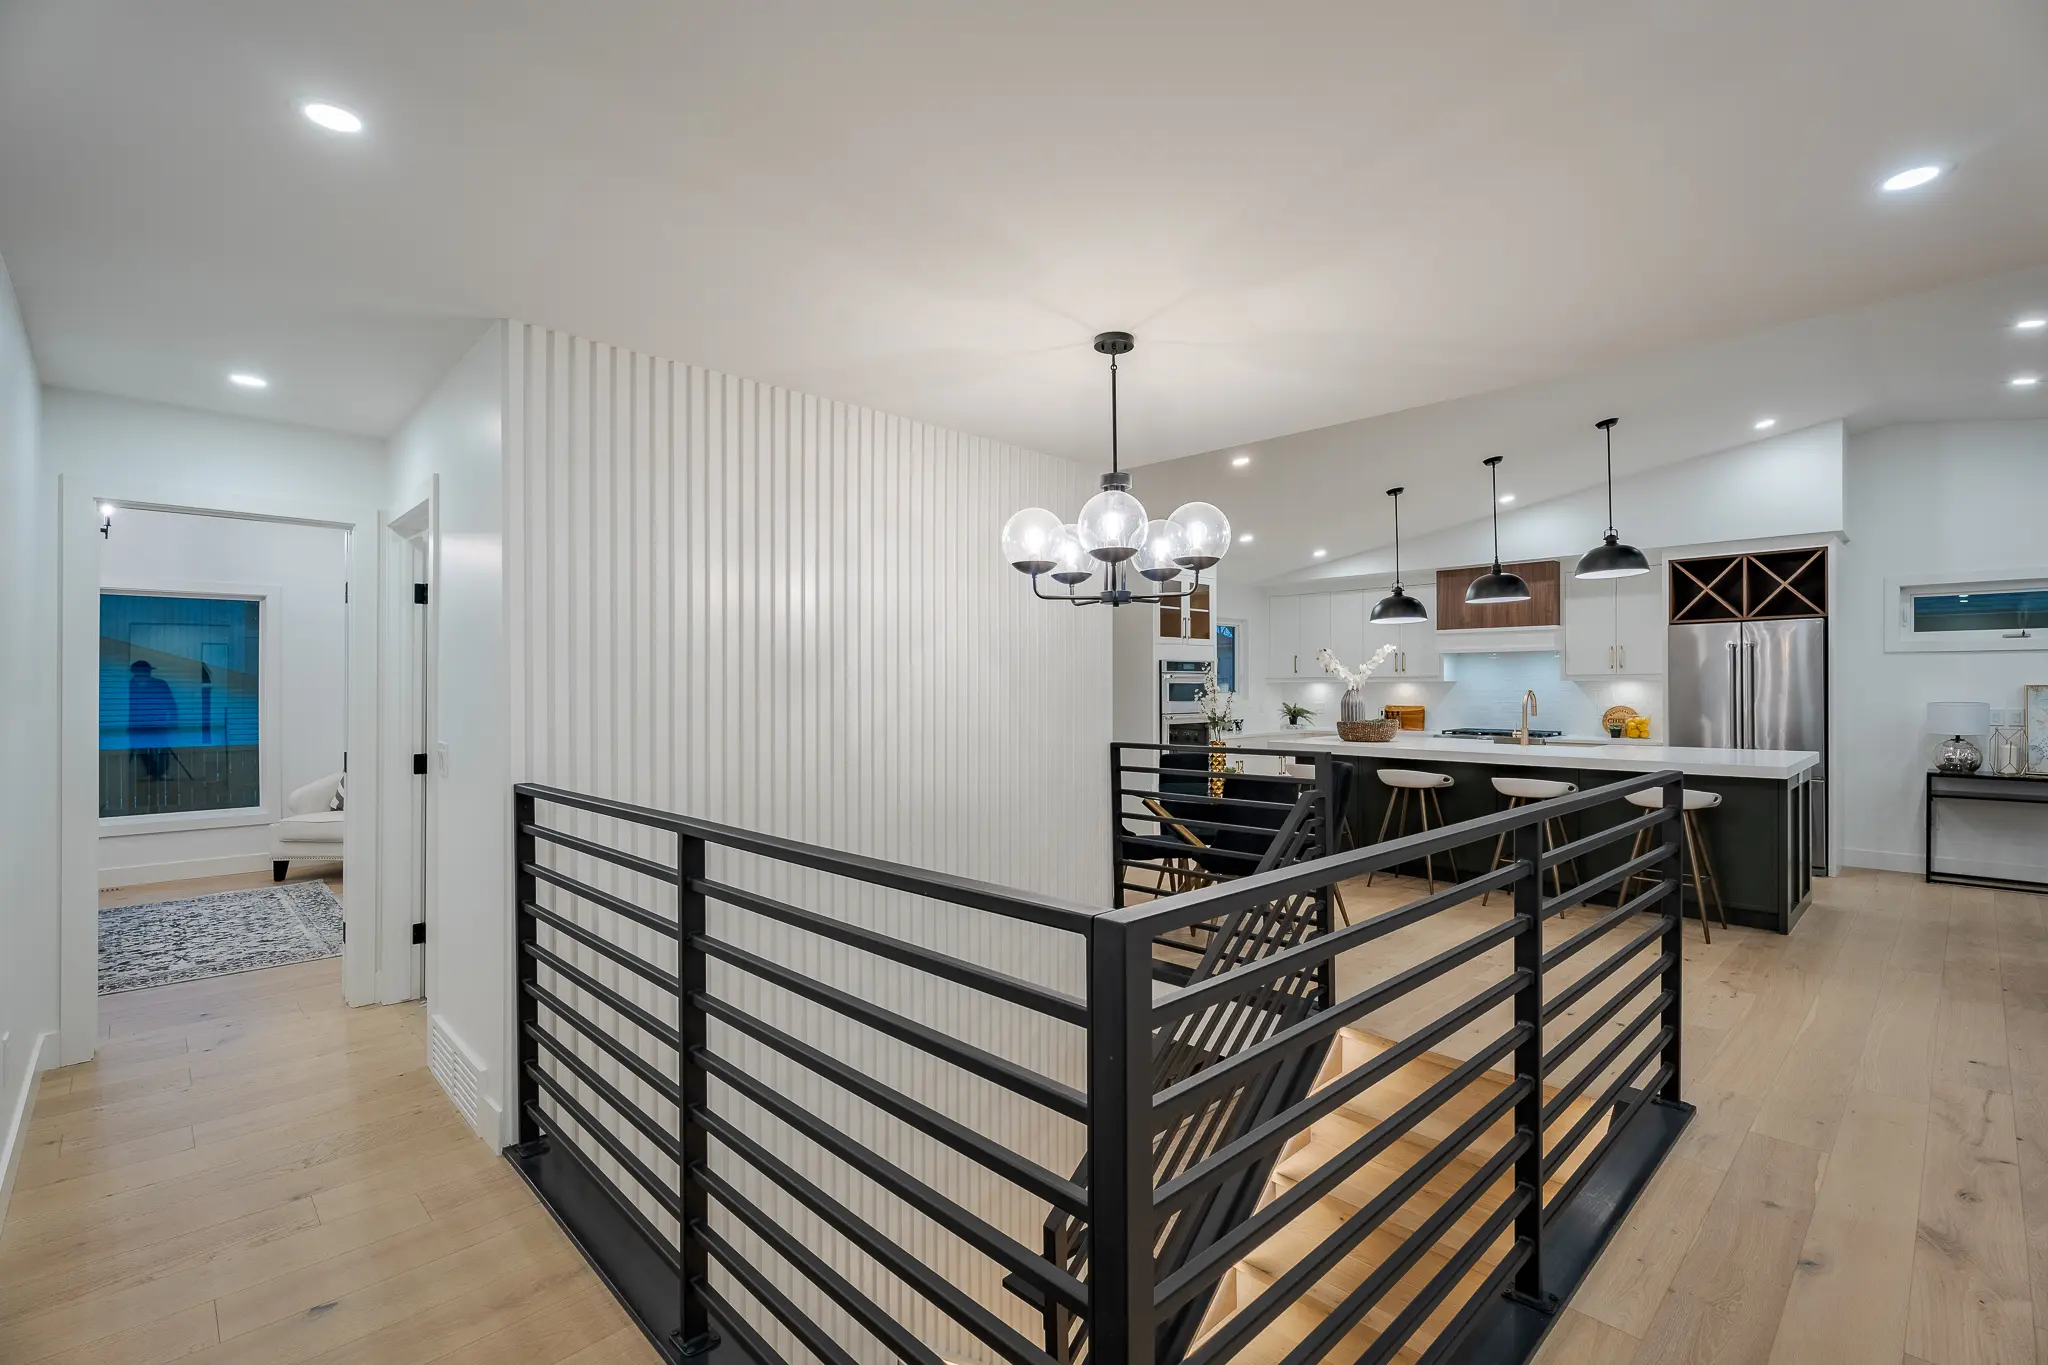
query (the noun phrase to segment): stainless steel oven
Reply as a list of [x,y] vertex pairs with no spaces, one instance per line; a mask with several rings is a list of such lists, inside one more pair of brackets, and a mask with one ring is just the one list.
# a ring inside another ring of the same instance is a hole
[[1160,713],[1162,720],[1200,715],[1199,694],[1212,675],[1212,665],[1205,660],[1160,660]]

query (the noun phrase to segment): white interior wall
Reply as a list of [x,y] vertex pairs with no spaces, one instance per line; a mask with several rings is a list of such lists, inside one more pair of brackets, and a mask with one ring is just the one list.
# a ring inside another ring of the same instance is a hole
[[0,753],[6,756],[7,779],[0,783],[0,1221],[4,1221],[12,1180],[19,1163],[36,1071],[57,1063],[59,932],[56,804],[58,689],[57,667],[56,482],[40,454],[38,378],[5,266],[0,262]]
[[103,823],[98,844],[102,887],[260,870],[270,866],[268,822],[280,817],[283,794],[341,768],[345,732],[347,573],[345,533],[337,527],[123,509],[100,547],[101,586],[175,594],[208,586],[276,589],[265,602],[261,626],[267,637],[264,660],[276,659],[279,675],[263,685],[275,689],[275,722],[263,733],[264,803],[261,809],[235,817],[243,822],[154,833],[127,822]]
[[[996,550],[998,528],[1021,505],[1080,506],[1093,482],[1081,467],[925,425],[515,324],[508,381],[506,522],[513,775],[1101,905],[1108,885],[1104,790],[1110,704],[1108,614],[1037,602]],[[1074,1083],[1082,1064],[1076,1033],[925,977],[713,907],[713,932]],[[1059,1170],[1077,1157],[1079,1132],[1012,1096],[716,966],[711,989]],[[922,942],[1040,980],[1080,988],[1079,942],[988,917],[714,855],[711,872],[827,912],[895,927]],[[933,1177],[940,1187],[1035,1247],[1042,1208],[925,1139],[714,1026],[712,1046],[826,1118]],[[1036,1323],[999,1285],[1000,1274],[830,1161],[799,1154],[800,1166],[1027,1333]],[[983,1358],[936,1312],[877,1288],[916,1332],[962,1359]],[[510,1008],[503,948],[476,944],[476,961],[504,1002],[491,1062],[509,1056]],[[559,939],[556,945],[652,1010],[673,1011],[661,993]],[[808,1242],[871,1285],[874,1270],[806,1215],[786,1213]],[[666,1104],[600,1053],[577,1044],[593,1064],[663,1120]],[[857,1340],[833,1306],[782,1278],[824,1325]],[[775,1149],[797,1152],[776,1124],[754,1114],[741,1122]],[[620,1135],[672,1180],[673,1165],[629,1128]],[[721,1152],[714,1158],[760,1201],[773,1199]],[[605,933],[621,933],[617,919],[585,905],[578,917]],[[601,867],[555,857],[601,885],[618,882]],[[502,831],[510,817],[502,789],[488,811]],[[643,852],[670,858],[670,841],[645,839]]]
[[[1927,701],[1983,701],[1999,709],[2018,708],[2026,684],[2048,683],[2048,651],[1960,653],[1886,653],[1887,578],[1989,569],[2039,574],[2048,568],[2048,537],[2042,533],[2042,510],[2048,507],[2048,421],[1899,425],[1853,436],[1849,442],[1846,485],[1849,541],[1841,553],[1831,637],[1837,676],[1854,682],[1837,690],[1835,745],[1844,862],[1918,872],[1923,866],[1924,773],[1931,764],[1934,738],[1921,733]],[[1981,874],[2048,879],[2048,826],[2039,807],[1956,802],[1939,806],[1941,868]]]
[[[88,1060],[97,1034],[97,996],[94,989],[98,910],[97,675],[100,554],[97,501],[259,518],[326,522],[365,530],[349,536],[349,633],[352,642],[377,639],[376,538],[373,534],[385,481],[385,444],[372,439],[48,387],[42,392],[43,455],[59,477],[60,643],[62,678],[60,847],[62,919],[60,1015],[65,1062]],[[343,971],[345,995],[354,1004],[377,999],[375,856],[376,777],[373,766],[350,767],[350,819],[345,854],[350,881],[344,904],[349,928]],[[348,732],[351,744],[371,745],[376,734],[376,649],[350,648]]]
[[[502,1036],[507,974],[509,781],[502,496],[504,468],[501,438],[505,345],[503,325],[492,327],[451,371],[391,442],[387,512],[397,517],[431,496],[428,739],[435,756],[427,780],[431,837],[427,997],[440,1023],[488,1068],[486,1094],[501,1108],[504,1094],[496,1085],[506,1063]],[[383,699],[389,783],[414,780],[400,771],[407,759],[402,690],[387,690]],[[507,1141],[494,1118],[483,1135],[495,1144]],[[388,965],[394,973],[407,948],[395,943]],[[385,554],[400,553],[396,539],[386,538]],[[438,755],[446,745],[445,772]]]

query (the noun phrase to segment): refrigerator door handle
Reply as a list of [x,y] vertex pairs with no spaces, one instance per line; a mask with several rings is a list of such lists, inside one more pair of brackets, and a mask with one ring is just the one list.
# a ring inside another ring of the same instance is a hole
[[1754,640],[1747,643],[1748,663],[1748,675],[1745,681],[1745,691],[1747,723],[1747,732],[1744,744],[1745,748],[1753,749],[1757,748],[1756,725],[1757,660],[1758,645]]
[[1729,655],[1729,711],[1731,747],[1742,748],[1742,717],[1739,657],[1741,644],[1738,640],[1726,644]]

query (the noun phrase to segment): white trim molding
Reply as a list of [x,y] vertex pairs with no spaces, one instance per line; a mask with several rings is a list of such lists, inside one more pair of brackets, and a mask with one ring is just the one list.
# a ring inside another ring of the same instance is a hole
[[[4,1226],[13,1186],[27,1143],[27,1135],[45,1061],[56,1056],[55,1032],[43,1032],[29,1046],[26,1063],[22,1070],[18,1093],[11,1097],[0,1095],[0,1112],[8,1116],[5,1126],[0,1128],[0,1228]],[[4,1051],[0,1051],[0,1068],[4,1068]]]

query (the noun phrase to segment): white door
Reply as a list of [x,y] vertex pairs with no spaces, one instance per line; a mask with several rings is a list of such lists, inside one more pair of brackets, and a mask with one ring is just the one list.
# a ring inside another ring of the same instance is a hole
[[1567,677],[1607,676],[1618,670],[1618,651],[1616,647],[1616,583],[1630,580],[1584,580],[1566,576],[1563,605],[1563,665]]
[[1665,649],[1668,636],[1663,574],[1660,566],[1649,573],[1614,581],[1616,596],[1616,672],[1632,676],[1661,676],[1665,669]]

